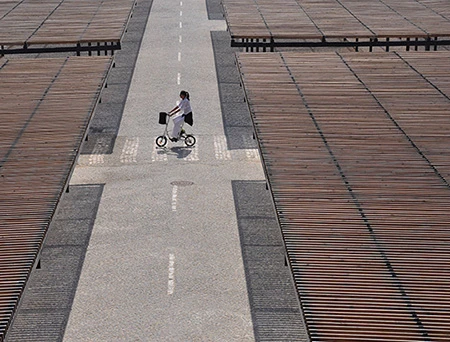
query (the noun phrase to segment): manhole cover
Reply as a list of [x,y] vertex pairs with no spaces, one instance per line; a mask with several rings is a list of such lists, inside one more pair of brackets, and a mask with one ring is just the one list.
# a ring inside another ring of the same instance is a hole
[[194,184],[193,182],[189,181],[174,181],[170,183],[171,185],[183,187],[184,186],[190,186]]

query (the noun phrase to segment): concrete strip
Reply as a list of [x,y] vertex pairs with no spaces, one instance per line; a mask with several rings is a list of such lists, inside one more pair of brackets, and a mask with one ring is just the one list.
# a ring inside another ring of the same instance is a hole
[[[117,141],[125,142],[116,146],[110,162],[94,165],[87,163],[78,166],[72,178],[72,184],[105,183],[105,187],[66,332],[64,341],[253,341],[254,337],[240,246],[231,182],[236,179],[264,179],[260,162],[244,159],[219,160],[215,157],[214,136],[224,136],[210,33],[211,30],[225,30],[224,21],[208,21],[204,0],[155,0],[136,66]],[[188,90],[191,94],[195,126],[185,128],[194,133],[199,143],[193,148],[183,147],[181,143],[169,144],[166,149],[154,151],[154,138],[163,132],[164,127],[158,124],[158,113],[172,108],[178,99],[180,89]],[[120,162],[124,152],[126,157],[132,162]],[[178,184],[174,193],[174,184]]]

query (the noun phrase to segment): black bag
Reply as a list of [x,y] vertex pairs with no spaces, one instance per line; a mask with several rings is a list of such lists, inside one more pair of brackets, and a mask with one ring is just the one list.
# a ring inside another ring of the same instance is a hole
[[193,113],[191,112],[185,115],[184,116],[184,121],[191,126],[193,126]]
[[160,112],[159,115],[159,124],[164,125],[168,124],[167,123],[167,118],[168,114],[165,112]]

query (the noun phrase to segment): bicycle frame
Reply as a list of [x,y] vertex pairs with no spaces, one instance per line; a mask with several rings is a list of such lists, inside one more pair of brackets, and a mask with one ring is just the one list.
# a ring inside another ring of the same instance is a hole
[[[174,141],[173,138],[169,132],[169,117],[167,113],[164,114],[166,114],[165,120],[165,127],[163,135],[157,137],[156,142],[157,146],[162,147],[166,146],[167,140],[169,140]],[[183,126],[184,128],[184,120],[181,125],[180,133],[176,141],[183,141],[187,146],[191,147],[195,144],[196,140],[196,139],[192,134],[188,134],[184,131]],[[163,112],[161,112],[160,115],[165,113]],[[164,123],[160,122],[160,124],[164,124]]]

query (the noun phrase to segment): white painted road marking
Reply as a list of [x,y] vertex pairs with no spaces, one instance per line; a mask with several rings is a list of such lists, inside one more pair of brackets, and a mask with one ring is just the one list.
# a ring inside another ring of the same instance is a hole
[[[250,149],[245,149],[246,155],[248,160],[255,161],[259,161],[260,159],[260,157],[259,152],[257,148],[254,148]],[[251,137],[247,136],[243,136],[244,145],[246,146],[250,146],[254,145],[253,139]]]
[[[214,137],[214,142],[215,160],[231,160],[235,158],[242,159],[240,158],[245,158],[249,161],[256,162],[260,161],[260,157],[259,150],[256,148],[233,150],[229,150],[227,143],[226,136],[218,135]],[[154,145],[152,155],[152,162],[163,161],[168,161],[168,156],[172,157],[177,156],[185,161],[199,161],[199,153],[198,140],[194,147],[171,145],[169,147],[161,148]],[[90,155],[90,164],[92,159],[97,156]],[[97,157],[99,158],[103,158],[103,154]],[[171,149],[175,146],[175,150]],[[132,163],[136,161],[128,161]],[[179,152],[176,152],[177,148]]]
[[181,75],[179,72],[177,75],[177,84],[180,85],[181,81]]
[[108,142],[106,138],[104,137],[99,137],[96,142],[92,152],[94,153],[89,157],[89,165],[99,164],[103,164],[104,162],[104,154],[102,154],[103,151]]
[[103,154],[91,154],[89,157],[89,165],[103,164],[105,161],[105,155]]
[[104,154],[91,154],[89,158],[89,165],[102,164],[104,163]]
[[172,211],[177,211],[177,199],[178,187],[177,185],[173,185],[172,192]]
[[138,151],[139,143],[139,139],[138,137],[134,137],[132,138],[127,138],[120,157],[120,162],[123,163],[137,163],[136,159]]
[[192,146],[191,151],[186,157],[182,158],[183,160],[188,161],[199,161],[198,149],[197,147],[193,147]]
[[178,52],[178,60],[180,63],[181,59],[181,52]]
[[248,159],[254,161],[259,161],[260,159],[260,157],[258,149],[247,149],[245,150],[247,158]]
[[169,254],[169,258],[168,277],[168,288],[167,293],[168,295],[172,295],[174,293],[175,283],[174,272],[175,274],[175,255],[173,254]]
[[[167,154],[165,150],[165,149],[157,147],[156,143],[153,147],[152,156],[152,160],[153,162],[158,161],[167,161]],[[156,141],[156,138],[155,139]]]
[[227,148],[227,141],[225,136],[214,136],[214,141],[215,155],[216,159],[221,160],[231,160],[231,154],[229,150]]

